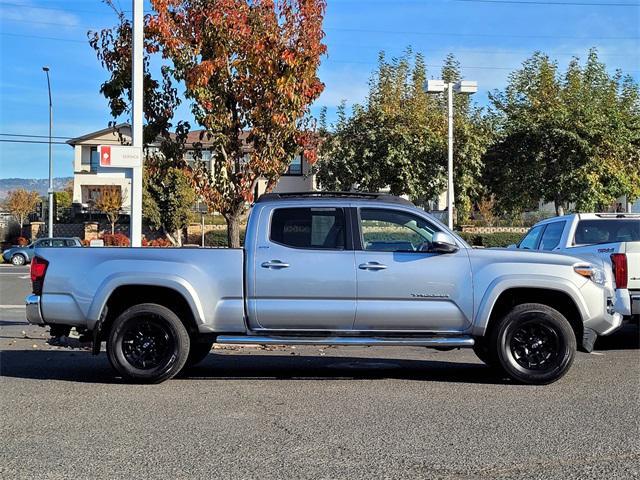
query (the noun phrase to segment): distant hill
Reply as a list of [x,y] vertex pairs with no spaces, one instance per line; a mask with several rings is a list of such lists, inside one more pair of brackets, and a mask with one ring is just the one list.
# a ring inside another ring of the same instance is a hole
[[[7,179],[0,179],[0,200],[5,198],[10,191],[22,188],[29,191],[37,191],[39,195],[44,196],[47,194],[48,186],[48,179],[36,179],[14,178],[9,178]],[[54,190],[62,190],[68,183],[68,182],[73,180],[73,177],[64,177],[60,178],[54,178],[53,185],[54,183]]]

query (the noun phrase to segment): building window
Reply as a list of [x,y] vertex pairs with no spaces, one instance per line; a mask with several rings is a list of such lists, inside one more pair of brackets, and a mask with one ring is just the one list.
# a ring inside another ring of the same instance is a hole
[[290,164],[285,172],[285,175],[299,176],[303,174],[302,169],[302,155],[296,155]]
[[94,146],[95,147],[91,147],[90,152],[90,170],[91,172],[95,172],[97,171],[100,164],[100,156],[98,150],[98,148]]

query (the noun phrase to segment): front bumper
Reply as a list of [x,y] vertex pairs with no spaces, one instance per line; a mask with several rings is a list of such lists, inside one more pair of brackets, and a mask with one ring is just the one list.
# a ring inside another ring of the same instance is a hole
[[582,286],[581,291],[587,307],[587,312],[588,317],[583,319],[584,323],[584,327],[592,330],[600,336],[610,335],[622,325],[623,317],[619,310],[617,302],[617,298],[613,289],[608,286],[601,286],[589,281]]
[[29,295],[25,298],[26,308],[26,318],[29,323],[37,325],[43,325],[45,324],[44,320],[42,316],[40,302],[40,296],[31,294],[33,295]]

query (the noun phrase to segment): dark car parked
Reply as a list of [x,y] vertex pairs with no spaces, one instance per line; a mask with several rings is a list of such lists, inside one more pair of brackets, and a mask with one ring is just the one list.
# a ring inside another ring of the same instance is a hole
[[55,237],[53,238],[42,238],[37,240],[26,246],[14,246],[6,250],[2,254],[3,260],[8,263],[18,266],[24,265],[31,262],[36,247],[81,247],[82,245],[80,239],[76,237]]

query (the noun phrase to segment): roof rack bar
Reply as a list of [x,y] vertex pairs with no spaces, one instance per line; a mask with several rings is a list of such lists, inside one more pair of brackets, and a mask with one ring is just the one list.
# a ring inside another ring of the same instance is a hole
[[349,191],[345,192],[337,191],[307,191],[304,192],[270,193],[261,195],[256,202],[257,203],[269,201],[290,199],[297,198],[304,198],[308,199],[315,198],[345,198],[378,200],[393,203],[397,203],[409,205],[413,205],[413,203],[406,199],[386,193],[374,192],[367,192]]

